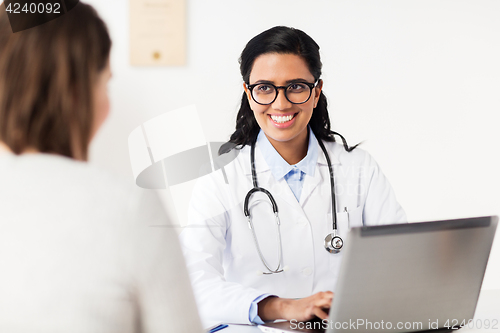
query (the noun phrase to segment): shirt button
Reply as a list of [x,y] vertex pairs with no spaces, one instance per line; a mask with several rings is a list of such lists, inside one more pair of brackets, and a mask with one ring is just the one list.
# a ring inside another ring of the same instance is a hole
[[304,275],[309,276],[311,275],[313,271],[312,268],[308,267],[307,267],[303,269],[302,272]]

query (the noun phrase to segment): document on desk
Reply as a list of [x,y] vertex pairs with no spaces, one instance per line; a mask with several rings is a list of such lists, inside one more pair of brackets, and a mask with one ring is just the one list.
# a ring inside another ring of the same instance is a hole
[[132,66],[180,66],[185,64],[186,60],[186,0],[129,0],[130,18],[130,62]]

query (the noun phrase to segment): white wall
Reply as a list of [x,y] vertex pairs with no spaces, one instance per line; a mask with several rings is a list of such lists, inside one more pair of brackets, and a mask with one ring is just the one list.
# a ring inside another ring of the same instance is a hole
[[[390,180],[411,221],[495,214],[500,214],[500,159],[498,131],[500,104],[500,1],[470,0],[390,0],[386,1],[318,0],[301,1],[293,0],[187,0],[188,61],[185,67],[135,68],[129,66],[128,16],[128,0],[93,0],[85,2],[94,5],[108,24],[114,43],[112,58],[114,77],[110,87],[112,102],[112,115],[94,142],[91,154],[91,162],[132,178],[127,148],[127,137],[131,130],[152,117],[185,105],[197,104],[207,141],[226,141],[234,127],[235,116],[242,90],[237,59],[246,42],[261,31],[276,25],[286,25],[302,29],[315,39],[321,47],[324,67],[324,91],[329,99],[333,128],[346,136],[351,145],[364,140],[362,147],[375,157]],[[483,287],[487,289],[500,289],[500,239],[497,238]]]

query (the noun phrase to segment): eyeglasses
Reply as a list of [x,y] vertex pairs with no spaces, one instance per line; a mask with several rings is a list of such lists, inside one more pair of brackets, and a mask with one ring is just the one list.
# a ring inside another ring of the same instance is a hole
[[312,89],[316,86],[316,83],[300,82],[293,82],[285,86],[276,86],[270,83],[260,83],[246,86],[250,90],[252,98],[255,102],[261,105],[268,105],[273,103],[277,99],[279,89],[283,89],[286,99],[293,104],[302,104],[307,102],[310,98],[312,93]]

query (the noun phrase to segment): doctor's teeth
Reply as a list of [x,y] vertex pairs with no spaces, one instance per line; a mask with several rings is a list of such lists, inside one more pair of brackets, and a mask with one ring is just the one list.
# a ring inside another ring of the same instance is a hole
[[282,123],[290,121],[294,116],[295,115],[283,116],[277,116],[271,115],[272,120],[278,123]]

